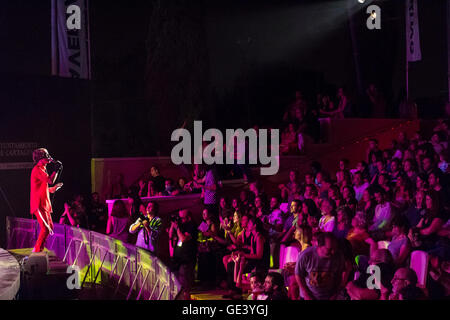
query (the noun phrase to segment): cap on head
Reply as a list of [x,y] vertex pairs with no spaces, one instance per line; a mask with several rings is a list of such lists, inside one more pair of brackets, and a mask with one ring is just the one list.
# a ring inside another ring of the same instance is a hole
[[49,154],[47,149],[43,148],[39,148],[34,150],[32,155],[34,163],[38,163],[41,159],[49,159],[51,158],[50,154]]

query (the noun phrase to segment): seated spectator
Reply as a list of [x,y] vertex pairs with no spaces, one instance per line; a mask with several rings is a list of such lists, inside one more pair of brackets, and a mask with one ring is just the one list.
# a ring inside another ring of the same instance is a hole
[[261,272],[252,272],[250,278],[250,293],[247,300],[266,300],[268,296],[264,294],[264,282],[265,278],[263,273]]
[[334,201],[330,199],[325,199],[322,201],[321,210],[322,216],[319,221],[319,228],[321,232],[332,232],[334,229],[336,222],[336,217],[335,219],[336,213],[335,214],[336,206],[336,205]]
[[256,213],[256,215],[255,216],[263,222],[266,221],[268,214],[265,207],[263,205],[263,201],[261,197],[259,196],[258,196],[255,198],[254,205]]
[[373,222],[369,227],[369,231],[382,231],[390,229],[390,224],[393,218],[393,214],[390,202],[386,201],[386,193],[384,189],[380,188],[375,191],[374,195],[377,202],[377,206],[375,208],[375,212]]
[[412,198],[412,191],[409,184],[408,179],[404,176],[402,175],[397,178],[395,189],[394,187],[393,199],[392,203],[398,212],[402,212],[406,210]]
[[358,202],[355,197],[355,192],[352,186],[347,186],[343,187],[342,192],[343,201],[342,205],[348,207],[350,210],[349,214],[352,216],[355,211],[356,213],[356,207],[357,209]]
[[339,292],[345,285],[342,281],[342,274],[344,271],[344,259],[342,254],[338,249],[338,240],[330,233],[323,233],[318,236],[318,246],[313,246],[308,248],[299,254],[295,269],[295,273],[298,284],[300,288],[301,296],[304,300],[333,300]]
[[[249,217],[246,215],[241,215],[236,211],[234,215],[232,227],[228,226],[225,228],[226,232],[226,237],[229,237],[231,243],[229,244],[228,249],[230,252],[230,254],[225,255],[222,260],[226,270],[228,267],[229,263],[233,261],[231,253],[237,250],[241,250],[245,252],[250,252],[250,248],[252,240],[252,232],[248,229],[248,225]],[[232,294],[232,292],[229,293]]]
[[363,212],[359,211],[353,218],[351,224],[352,227],[347,234],[346,239],[350,242],[352,246],[352,250],[355,256],[362,255],[369,255],[370,251],[370,246],[367,240],[370,236],[367,230],[367,221],[366,216]]
[[286,129],[282,132],[281,136],[280,149],[280,153],[283,154],[291,154],[298,150],[297,133],[297,129],[296,129],[294,124],[293,123],[289,123]]
[[383,173],[379,175],[378,178],[376,186],[383,189],[385,192],[385,196],[387,201],[389,201],[391,200],[393,195],[393,191],[390,185],[389,179],[389,175],[387,173]]
[[363,178],[363,174],[359,171],[356,171],[353,177],[353,182],[354,188],[353,186],[355,193],[355,197],[358,202],[362,199],[363,195],[363,192],[369,187],[369,183],[368,182],[364,182]]
[[160,193],[156,191],[155,187],[155,183],[154,182],[150,180],[147,185],[147,197],[152,197],[159,196]]
[[345,207],[339,207],[337,210],[337,217],[336,221],[335,226],[332,232],[336,237],[337,239],[341,239],[346,238],[347,235],[351,227],[351,218],[352,214],[350,209],[348,207],[344,206]]
[[427,288],[429,288],[429,293],[428,295],[430,299],[441,299],[450,297],[450,262],[449,251],[447,247],[447,250],[438,250],[434,252],[430,252],[429,275],[427,283]]
[[450,193],[449,195],[450,190],[448,186],[444,189],[443,182],[445,181],[445,177],[443,173],[438,169],[435,169],[429,174],[428,179],[430,189],[435,191],[438,195],[439,203],[442,208],[442,210],[448,213],[450,210]]
[[191,191],[187,185],[187,181],[186,178],[182,177],[180,177],[177,182],[176,187],[176,188],[179,192],[180,195],[190,193]]
[[337,208],[344,205],[344,200],[338,186],[337,185],[333,185],[329,188],[328,193],[328,199],[333,200],[335,203]]
[[146,197],[148,194],[148,184],[145,180],[144,178],[140,178],[138,183],[139,189],[138,193],[139,197]]
[[[264,231],[261,223],[257,218],[250,217],[247,228],[252,234],[250,249],[250,252],[243,251],[239,250],[232,253],[232,260],[234,261],[228,263],[227,270],[228,278],[227,276],[228,287],[234,292],[239,294],[241,290],[238,288],[241,288],[242,275],[251,271],[256,268],[267,270],[269,266],[269,259],[270,251],[268,241],[264,235]],[[224,296],[227,297],[231,294]]]
[[423,173],[419,173],[416,178],[416,191],[420,190],[425,192],[429,190],[427,175]]
[[264,286],[264,292],[267,296],[267,300],[288,300],[288,297],[284,283],[284,280],[281,274],[276,272],[269,272],[265,279]]
[[233,212],[231,208],[229,206],[228,201],[226,197],[221,197],[219,201],[219,217],[223,219],[223,218],[232,216]]
[[137,236],[136,246],[143,248],[147,250],[156,255],[160,254],[159,253],[159,241],[162,223],[161,217],[158,217],[159,206],[157,202],[152,201],[147,204],[145,213],[141,216],[130,226],[129,231],[130,233],[134,234],[138,232],[138,238]]
[[130,223],[130,217],[125,206],[124,201],[120,200],[116,200],[113,205],[112,209],[111,214],[108,220],[107,225],[106,233],[112,237],[127,243],[128,237],[128,231]]
[[289,173],[289,182],[286,184],[281,184],[280,183],[279,188],[281,192],[281,197],[284,203],[285,202],[289,201],[292,197],[296,190],[299,185],[298,179],[297,172],[296,170],[291,170]]
[[283,224],[284,220],[282,211],[280,209],[280,205],[279,201],[277,197],[272,197],[270,201],[270,210],[269,208],[270,213],[264,221],[264,226],[268,232],[269,238],[272,242],[278,237],[280,233],[283,229]]
[[413,159],[405,159],[403,165],[403,170],[408,178],[410,183],[413,185],[416,183],[417,173],[418,175],[417,169],[417,165],[415,160]]
[[425,198],[425,202],[426,212],[423,218],[421,219],[416,227],[421,239],[422,246],[422,250],[428,251],[434,248],[439,238],[438,234],[440,230],[444,224],[448,219],[446,216],[444,211],[440,208],[439,203],[438,195],[433,192],[427,192]]
[[91,197],[89,205],[90,216],[89,214],[90,229],[102,233],[106,233],[106,225],[108,217],[108,212],[106,204],[100,200],[100,196],[98,192],[91,193]]
[[431,138],[431,143],[436,153],[439,154],[443,153],[447,150],[448,144],[446,141],[446,139],[442,133],[438,131],[433,134]]
[[397,180],[402,173],[401,168],[401,163],[400,159],[395,158],[391,160],[389,174],[391,183],[396,184]]
[[388,246],[388,250],[390,251],[393,258],[394,264],[398,267],[404,266],[411,252],[411,245],[408,236],[409,227],[408,222],[406,218],[402,216],[397,216],[392,222],[392,238]]
[[180,192],[180,191],[174,184],[173,180],[169,178],[170,179],[166,179],[165,184],[165,188],[163,192],[162,193],[163,196],[174,196],[179,194]]
[[416,227],[419,222],[425,214],[426,212],[424,205],[425,196],[425,192],[421,190],[418,190],[415,194],[415,198],[414,200],[409,207],[404,213],[404,215],[407,219],[410,227]]
[[298,222],[299,216],[302,209],[301,202],[302,201],[296,200],[291,201],[290,212],[284,223],[283,230],[280,234],[279,237],[281,243],[288,243],[292,241],[293,239],[292,235],[293,236],[296,226],[299,225]]
[[448,155],[443,153],[442,152],[439,156],[439,160],[438,167],[443,173],[450,173],[449,171],[450,169],[448,168],[450,168],[448,164]]
[[253,205],[250,199],[249,192],[246,190],[242,190],[240,193],[240,199],[239,197],[241,207],[245,213],[248,212],[248,211]]
[[[389,300],[400,300],[400,293],[405,287],[415,288],[417,284],[417,276],[414,270],[407,268],[401,268],[396,271],[392,280],[392,292],[389,296]],[[402,292],[407,294],[406,290]]]
[[338,184],[343,180],[344,180],[344,176],[346,173],[347,171],[348,173],[350,172],[348,168],[349,162],[349,160],[347,159],[341,159],[339,162],[339,169],[336,174],[336,180]]
[[375,162],[372,160],[376,159],[375,160],[381,155],[381,151],[379,148],[379,144],[377,139],[371,138],[373,139],[369,139],[369,143],[368,148],[366,152],[367,156],[367,162],[370,163]]
[[[377,249],[371,253],[370,258],[368,260],[363,257],[359,257],[358,262],[358,269],[359,271],[356,280],[348,282],[346,286],[346,290],[352,301],[353,300],[388,300],[391,287],[391,281],[393,277],[395,269],[392,262],[392,257],[387,249]],[[367,281],[370,275],[367,271],[368,266],[378,266],[380,270],[380,282],[378,283],[375,281],[373,289],[368,288]]]

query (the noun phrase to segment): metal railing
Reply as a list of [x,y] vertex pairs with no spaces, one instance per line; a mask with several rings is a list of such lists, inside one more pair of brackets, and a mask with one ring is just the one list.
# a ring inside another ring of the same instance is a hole
[[[114,288],[112,299],[122,295],[125,299],[170,300],[174,300],[182,288],[175,276],[162,261],[145,250],[103,234],[83,229],[54,223],[54,234],[48,237],[46,247],[55,253],[57,257],[69,265],[78,266],[80,270],[82,289],[87,283],[109,286]],[[39,225],[36,220],[7,217],[7,233],[8,249],[27,248],[33,247],[39,231]]]

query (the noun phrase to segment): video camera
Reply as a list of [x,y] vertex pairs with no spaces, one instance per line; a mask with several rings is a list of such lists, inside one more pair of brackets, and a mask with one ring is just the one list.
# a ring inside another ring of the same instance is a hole
[[141,212],[139,212],[139,218],[142,222],[146,221],[149,222],[149,218]]

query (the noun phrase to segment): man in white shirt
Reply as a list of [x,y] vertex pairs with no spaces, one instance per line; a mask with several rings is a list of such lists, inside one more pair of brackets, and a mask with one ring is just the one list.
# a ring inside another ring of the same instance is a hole
[[390,202],[386,201],[386,192],[381,188],[375,191],[374,195],[376,200],[378,204],[375,209],[375,214],[373,220],[373,224],[369,227],[369,231],[380,231],[385,230],[390,228],[390,224],[392,220],[393,216],[392,208]]
[[354,185],[355,196],[357,201],[359,202],[361,199],[365,190],[369,187],[369,184],[366,182],[363,183],[362,173],[358,171],[354,173],[353,181]]

